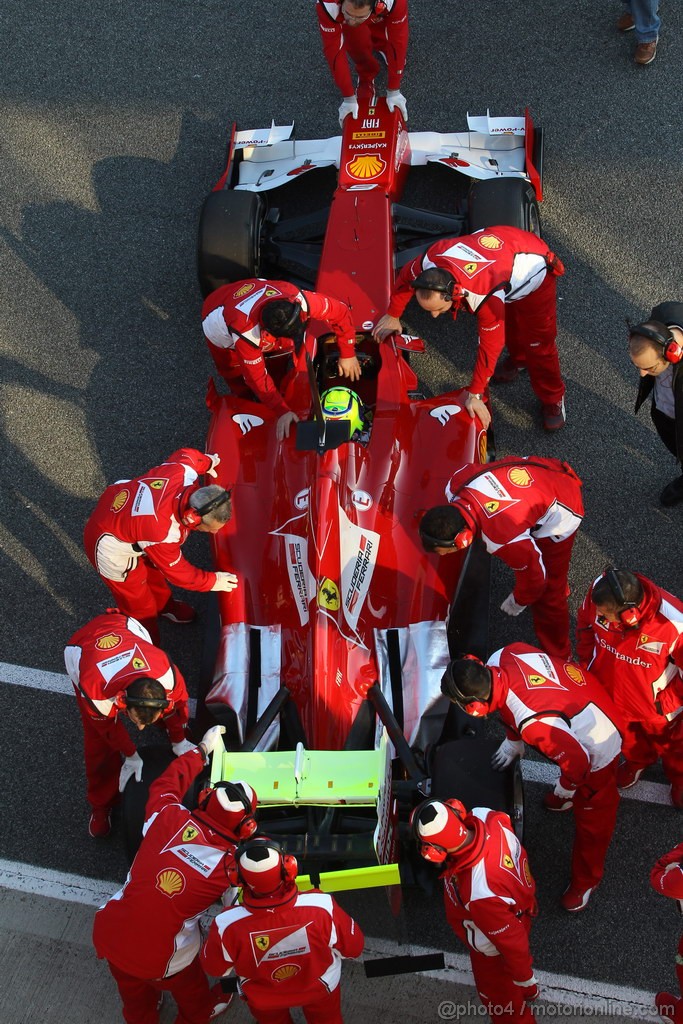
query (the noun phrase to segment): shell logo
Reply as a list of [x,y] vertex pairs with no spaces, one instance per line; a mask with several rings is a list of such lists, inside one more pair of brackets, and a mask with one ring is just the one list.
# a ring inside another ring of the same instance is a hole
[[111,504],[110,509],[112,512],[117,513],[123,508],[129,499],[130,493],[126,488],[116,494]]
[[286,964],[279,967],[273,972],[271,976],[274,981],[284,981],[289,980],[295,976],[300,972],[301,968],[299,965],[293,964]]
[[487,436],[486,432],[481,432],[479,439],[479,444],[478,444],[480,463],[486,463],[487,459]]
[[241,287],[233,294],[233,298],[237,299],[243,297],[251,292],[255,287],[253,283],[251,284],[246,284]]
[[565,665],[565,671],[567,675],[572,681],[578,685],[585,685],[585,678],[581,670],[575,665],[570,663],[570,664]]
[[528,862],[525,858],[523,870],[526,882],[530,887],[533,883],[533,880]]
[[178,871],[171,869],[167,869],[158,874],[156,880],[156,888],[165,895],[171,898],[177,895],[183,891],[185,887],[185,880],[182,874]]
[[527,469],[516,467],[508,471],[508,478],[512,484],[521,487],[527,487],[532,483],[532,479],[531,475]]
[[500,250],[503,246],[503,241],[497,236],[490,234],[484,234],[478,240],[478,244],[488,250]]
[[386,162],[377,154],[362,154],[357,156],[347,164],[346,169],[351,176],[358,179],[366,180],[378,177],[383,172],[386,167]]
[[101,637],[97,640],[95,645],[98,650],[111,650],[117,647],[121,642],[121,636],[113,633],[111,633]]

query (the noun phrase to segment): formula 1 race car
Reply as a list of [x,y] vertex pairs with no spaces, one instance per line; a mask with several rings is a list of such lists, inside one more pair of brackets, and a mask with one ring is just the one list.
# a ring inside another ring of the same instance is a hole
[[[289,850],[316,866],[391,864],[397,860],[399,827],[409,809],[425,795],[457,796],[466,803],[507,809],[521,830],[521,783],[518,769],[501,776],[490,768],[491,742],[440,695],[440,681],[451,651],[487,652],[489,560],[480,545],[443,559],[423,554],[417,529],[423,510],[444,502],[444,486],[457,467],[486,462],[490,440],[479,421],[468,416],[460,390],[425,398],[406,355],[423,350],[421,338],[396,334],[378,346],[370,331],[387,307],[396,270],[436,240],[503,223],[538,232],[543,135],[525,118],[471,118],[464,133],[408,132],[400,115],[380,99],[345,121],[342,137],[306,142],[294,141],[291,127],[231,134],[225,171],[203,206],[199,231],[199,281],[205,295],[221,285],[262,274],[285,278],[345,301],[352,308],[363,377],[354,387],[363,409],[363,429],[353,434],[323,418],[319,395],[336,384],[337,351],[320,325],[317,352],[306,373],[277,371],[286,403],[300,415],[296,439],[276,440],[275,415],[262,405],[209,387],[207,403],[212,415],[206,450],[221,454],[219,483],[232,490],[233,519],[213,540],[216,568],[238,573],[240,587],[218,597],[219,631],[203,703],[227,729],[225,755],[213,758],[212,779],[245,778],[257,789],[265,831],[279,835]],[[398,204],[411,169],[432,163],[467,176],[468,192],[444,214]],[[329,208],[286,218],[263,198],[277,189],[286,203],[286,184],[324,166],[338,169],[338,182]]]

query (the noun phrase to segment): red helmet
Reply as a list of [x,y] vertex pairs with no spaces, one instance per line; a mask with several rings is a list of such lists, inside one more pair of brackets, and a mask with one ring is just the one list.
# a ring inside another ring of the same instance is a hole
[[468,829],[464,820],[467,814],[466,808],[459,800],[450,799],[443,802],[436,800],[426,800],[415,808],[411,816],[410,823],[421,854],[425,859],[435,862],[442,862],[462,847],[468,837]]
[[214,788],[205,788],[200,792],[197,807],[221,830],[225,830],[229,836],[237,840],[248,839],[258,827],[254,816],[257,804],[257,795],[250,785],[242,780],[235,782],[218,782]]
[[240,845],[235,853],[234,868],[234,875],[229,877],[231,882],[243,886],[246,901],[250,897],[258,901],[258,906],[275,906],[289,899],[296,890],[295,880],[298,872],[298,865],[295,857],[284,852],[278,843],[266,837],[258,837]]

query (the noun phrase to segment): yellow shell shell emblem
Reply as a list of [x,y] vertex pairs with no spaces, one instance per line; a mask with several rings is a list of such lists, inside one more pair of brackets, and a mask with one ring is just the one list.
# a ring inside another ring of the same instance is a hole
[[125,489],[116,494],[111,504],[110,509],[111,511],[116,513],[122,509],[126,503],[129,497],[129,491]]
[[101,637],[97,640],[95,645],[98,650],[111,650],[118,646],[121,642],[121,636],[113,633],[111,633]]
[[242,297],[246,295],[254,289],[255,285],[253,284],[246,284],[241,287],[233,294],[233,298],[237,299]]
[[479,437],[479,443],[478,445],[480,462],[483,464],[487,461],[487,451],[488,447],[487,442],[487,436],[486,432],[482,432]]
[[171,898],[182,892],[185,887],[185,880],[182,874],[178,871],[171,869],[167,869],[158,874],[156,880],[156,888],[164,894]]
[[258,949],[262,951],[266,951],[269,947],[270,943],[270,939],[269,935],[265,934],[256,936],[255,943]]
[[279,967],[272,973],[271,977],[276,981],[283,981],[291,979],[297,974],[298,974],[301,968],[295,964],[286,964]]
[[512,484],[522,487],[525,487],[530,485],[532,481],[531,475],[527,469],[516,467],[509,471],[508,478]]
[[578,685],[582,685],[585,684],[585,677],[579,668],[575,665],[570,663],[570,664],[565,665],[565,670],[570,679]]
[[528,862],[525,860],[523,869],[526,882],[530,887],[533,883],[533,879]]
[[478,244],[489,250],[498,250],[502,248],[503,242],[497,236],[487,234],[481,236],[478,240]]
[[333,581],[326,577],[322,581],[318,589],[317,602],[319,606],[328,610],[335,611],[339,609],[340,603],[339,589]]
[[386,166],[386,162],[380,158],[378,154],[363,154],[355,157],[347,166],[348,173],[353,177],[363,180],[374,178],[380,175]]

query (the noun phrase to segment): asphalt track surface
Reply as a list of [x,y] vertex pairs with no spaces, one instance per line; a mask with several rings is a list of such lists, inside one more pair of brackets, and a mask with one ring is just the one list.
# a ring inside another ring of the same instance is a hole
[[[203,399],[211,367],[199,327],[194,262],[199,205],[222,169],[226,125],[235,118],[243,129],[296,121],[300,138],[336,135],[338,99],[323,61],[309,0],[278,4],[195,2],[22,4],[5,0],[0,7],[0,334],[1,354],[0,661],[62,672],[62,648],[73,631],[107,605],[106,594],[81,551],[82,524],[105,483],[143,471],[182,444],[202,445],[208,421]],[[467,112],[521,113],[526,104],[547,131],[543,230],[567,266],[559,287],[560,347],[568,389],[568,427],[554,437],[543,434],[526,379],[494,393],[498,452],[561,456],[584,477],[587,515],[575,552],[571,578],[575,605],[606,563],[638,568],[675,593],[683,594],[681,543],[682,508],[661,509],[656,494],[677,472],[643,413],[632,416],[636,379],[626,355],[624,317],[643,318],[657,301],[682,298],[681,261],[680,5],[665,3],[659,56],[648,69],[631,64],[632,40],[613,31],[621,4],[565,3],[413,0],[410,60],[404,84],[412,129],[462,130]],[[539,886],[542,913],[533,932],[537,964],[543,969],[652,990],[671,985],[679,923],[672,905],[648,891],[649,865],[680,838],[680,814],[667,807],[625,801],[602,887],[584,914],[568,917],[557,908],[568,866],[571,820],[544,817],[538,808],[541,787],[529,786],[528,848]],[[118,841],[95,844],[87,839],[79,724],[69,698],[0,684],[0,780],[3,808],[0,857],[98,878],[120,880],[126,869]],[[430,341],[416,369],[434,392],[465,383],[472,360],[473,322],[433,323],[410,310],[411,321]],[[345,900],[371,934],[393,937],[397,930],[419,945],[454,947],[437,901],[408,891],[405,919],[394,924],[380,900]],[[512,622],[495,610],[511,588],[505,572],[494,572],[491,649],[517,638],[533,641],[528,615]],[[188,629],[164,628],[163,640],[195,688],[202,624]],[[208,548],[199,536],[187,545],[190,558],[208,563]]]

